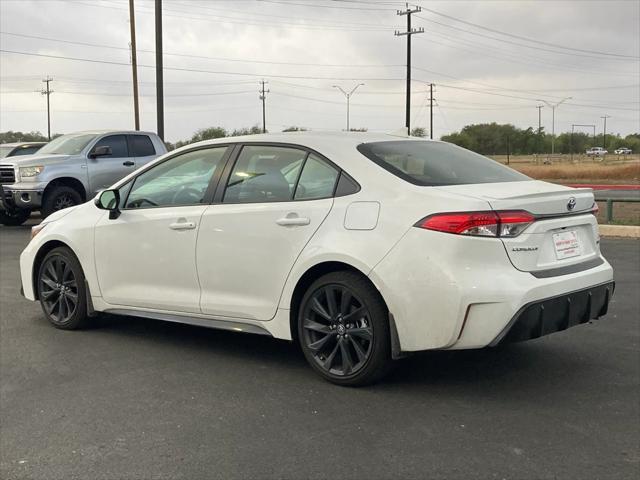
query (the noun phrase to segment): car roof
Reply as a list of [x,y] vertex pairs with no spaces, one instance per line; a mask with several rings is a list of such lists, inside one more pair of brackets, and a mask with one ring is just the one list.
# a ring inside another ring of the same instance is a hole
[[68,132],[67,134],[76,135],[90,134],[94,135],[115,134],[134,134],[157,135],[153,132],[147,131],[123,130],[112,130],[106,129],[104,130],[92,130],[72,132]]
[[0,144],[0,146],[5,147],[14,147],[38,145],[44,145],[48,142],[42,141],[43,142],[37,141],[33,141],[35,142],[20,142],[4,143]]
[[361,144],[366,143],[390,141],[424,141],[428,139],[417,137],[410,137],[402,135],[372,132],[325,132],[303,131],[301,132],[285,132],[260,134],[232,137],[227,137],[202,141],[194,144],[189,144],[188,147],[220,144],[229,143],[251,143],[255,142],[266,143],[281,143],[298,144],[315,149],[321,150],[329,148],[333,149],[337,146],[345,148],[354,148]]

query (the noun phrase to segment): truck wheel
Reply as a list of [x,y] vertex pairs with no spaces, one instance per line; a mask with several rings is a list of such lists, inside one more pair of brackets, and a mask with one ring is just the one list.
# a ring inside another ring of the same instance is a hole
[[74,189],[67,186],[62,185],[60,186],[56,186],[46,193],[43,202],[41,212],[44,219],[56,211],[83,203],[81,195]]
[[27,221],[30,217],[31,211],[27,209],[17,209],[13,210],[0,210],[0,224],[8,226],[17,226],[21,225]]

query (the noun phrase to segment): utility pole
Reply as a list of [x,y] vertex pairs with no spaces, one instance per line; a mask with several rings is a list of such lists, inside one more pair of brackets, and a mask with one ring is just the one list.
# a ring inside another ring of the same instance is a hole
[[266,133],[267,132],[266,127],[266,105],[265,107],[266,99],[266,93],[269,93],[269,90],[265,90],[265,84],[268,83],[264,79],[260,82],[261,84],[261,90],[259,91],[260,95],[259,98],[262,102],[262,114],[263,124],[262,133]]
[[545,107],[542,105],[537,105],[536,107],[538,110],[538,125],[537,142],[537,146],[536,151],[537,149],[536,161],[538,156],[541,152],[540,153],[541,138],[541,109]]
[[544,103],[552,109],[552,148],[551,155],[553,156],[555,152],[555,109],[560,105],[566,101],[572,99],[572,97],[567,97],[553,104],[545,100],[540,99],[536,100]]
[[46,95],[47,99],[47,132],[48,140],[51,141],[51,133],[50,110],[50,94],[54,92],[50,89],[50,84],[54,79],[48,76],[41,81],[46,84],[46,88],[43,88],[39,93]]
[[339,86],[338,85],[334,85],[331,87],[336,88],[342,92],[346,98],[347,103],[346,118],[346,131],[349,132],[350,130],[350,98],[359,86],[364,86],[364,83],[358,84],[348,93]]
[[433,91],[434,85],[435,84],[431,83],[429,84],[430,88],[430,96],[429,100],[430,102],[430,139],[433,139],[433,103],[435,99],[434,100]]
[[135,21],[134,0],[129,0],[130,27],[131,41],[131,54],[132,68],[133,90],[134,114],[134,123],[136,131],[140,129],[139,118],[138,82],[137,73],[137,53],[136,44]]
[[155,0],[155,30],[156,52],[156,75],[157,127],[157,134],[164,142],[164,112],[163,89],[163,53],[162,30],[162,0]]
[[606,131],[607,119],[612,117],[610,116],[605,114],[604,116],[600,117],[601,118],[604,120],[603,137],[603,148],[606,149]]
[[407,28],[406,32],[395,31],[395,36],[407,36],[407,48],[406,93],[406,114],[405,125],[407,129],[407,134],[410,134],[410,120],[411,98],[411,38],[413,34],[424,33],[424,29],[421,27],[417,29],[411,27],[411,15],[421,11],[421,7],[416,6],[412,10],[406,3],[406,10],[398,10],[396,14],[400,16],[407,15]]

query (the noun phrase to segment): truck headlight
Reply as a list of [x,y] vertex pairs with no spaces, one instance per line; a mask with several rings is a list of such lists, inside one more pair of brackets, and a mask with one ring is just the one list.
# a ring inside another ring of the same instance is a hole
[[19,168],[19,174],[21,178],[25,178],[34,177],[38,175],[43,171],[45,167],[43,166],[31,166],[29,167],[23,167]]

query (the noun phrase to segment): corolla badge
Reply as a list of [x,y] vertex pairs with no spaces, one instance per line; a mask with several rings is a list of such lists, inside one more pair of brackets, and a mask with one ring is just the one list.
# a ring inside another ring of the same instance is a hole
[[574,209],[576,205],[576,201],[575,197],[572,197],[568,200],[567,205],[567,210],[571,211]]

